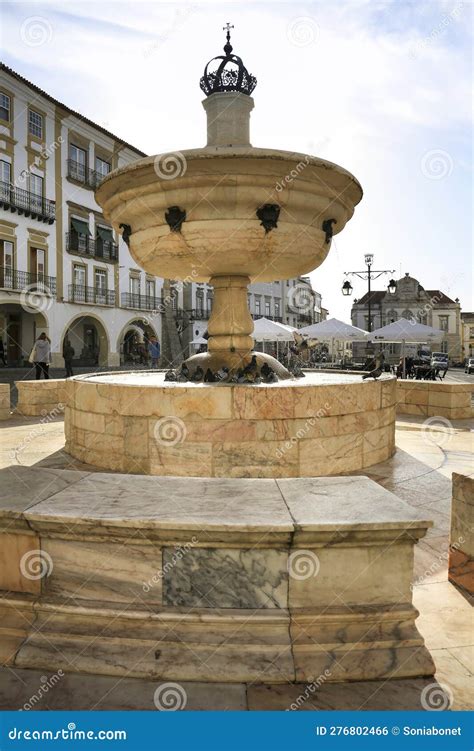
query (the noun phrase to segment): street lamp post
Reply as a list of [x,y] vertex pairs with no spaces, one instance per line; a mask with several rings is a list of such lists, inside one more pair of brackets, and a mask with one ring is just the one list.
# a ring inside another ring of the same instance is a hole
[[[368,282],[368,297],[367,301],[368,305],[368,331],[372,332],[371,298],[371,281],[376,279],[385,274],[391,274],[395,273],[395,270],[373,270],[372,267],[374,255],[369,253],[364,255],[364,261],[367,267],[367,271],[356,271],[344,272],[344,276],[356,276]],[[342,286],[342,293],[346,296],[351,296],[353,289],[351,284],[347,279]],[[395,293],[397,286],[396,281],[392,278],[389,283],[388,287],[388,291],[391,295]]]

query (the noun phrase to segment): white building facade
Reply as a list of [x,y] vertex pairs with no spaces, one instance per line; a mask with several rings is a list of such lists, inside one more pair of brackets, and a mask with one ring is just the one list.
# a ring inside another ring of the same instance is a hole
[[[120,235],[106,222],[94,197],[94,191],[105,174],[147,155],[67,107],[4,65],[0,65],[0,332],[9,365],[26,365],[36,337],[45,330],[52,342],[52,366],[62,367],[64,342],[69,341],[75,349],[75,363],[86,366],[117,366],[133,359],[137,343],[154,333],[160,342],[167,319],[163,314],[164,280],[149,275],[136,265]],[[253,285],[249,289],[249,305],[253,317],[265,316],[298,326],[319,320],[321,315],[321,296],[312,290],[309,278]],[[187,357],[191,341],[206,330],[212,303],[212,288],[204,284],[171,284],[172,308],[183,353]]]

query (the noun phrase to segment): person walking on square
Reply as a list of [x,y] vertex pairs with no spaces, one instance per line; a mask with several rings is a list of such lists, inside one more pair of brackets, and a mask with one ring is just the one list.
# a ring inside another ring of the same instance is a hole
[[36,341],[32,352],[29,359],[34,362],[35,368],[35,374],[36,380],[40,380],[42,372],[45,379],[49,379],[49,365],[51,361],[51,346],[50,341],[45,332],[43,332]]
[[65,364],[66,378],[73,376],[72,363],[75,353],[75,351],[68,339],[66,339],[63,349],[63,356]]
[[158,341],[156,336],[152,335],[150,339],[148,346],[148,350],[151,360],[151,368],[159,368],[160,349],[160,345]]

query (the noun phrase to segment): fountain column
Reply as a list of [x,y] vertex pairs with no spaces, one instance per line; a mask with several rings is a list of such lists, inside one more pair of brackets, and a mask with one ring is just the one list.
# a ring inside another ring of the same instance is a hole
[[[230,365],[233,370],[248,362],[253,346],[252,332],[253,328],[253,321],[248,308],[247,288],[251,279],[245,275],[212,276],[209,283],[214,289],[214,301],[208,327],[209,336],[208,350],[217,362],[222,358],[222,364]],[[215,150],[221,147],[244,147],[251,148],[250,139],[250,113],[254,106],[254,100],[249,95],[238,92],[217,92],[207,97],[202,103],[207,115],[207,148]]]

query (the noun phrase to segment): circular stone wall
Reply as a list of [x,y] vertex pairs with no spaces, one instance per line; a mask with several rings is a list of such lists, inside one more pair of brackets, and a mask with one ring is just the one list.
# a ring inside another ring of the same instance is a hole
[[379,381],[362,380],[360,375],[308,373],[305,379],[266,385],[218,385],[164,382],[164,373],[131,372],[75,377],[69,382],[68,404],[65,413],[66,451],[82,462],[108,470],[156,475],[215,477],[303,477],[332,475],[362,469],[389,458],[394,452],[395,399],[396,378],[384,375]]

